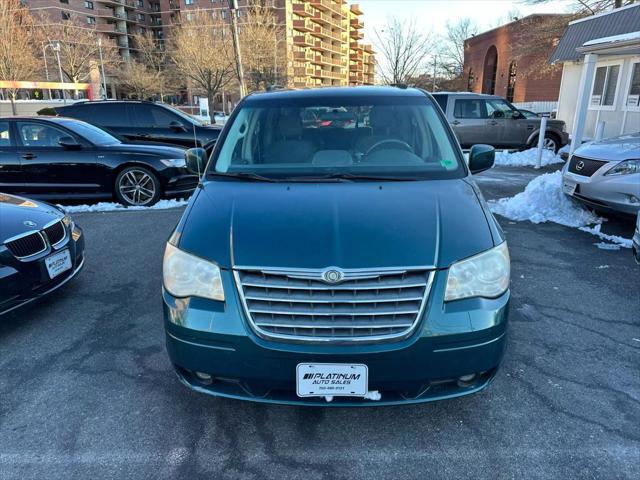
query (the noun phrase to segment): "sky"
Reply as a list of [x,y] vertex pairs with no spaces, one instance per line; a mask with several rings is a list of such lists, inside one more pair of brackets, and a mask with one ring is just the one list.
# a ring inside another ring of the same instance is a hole
[[522,0],[374,0],[353,0],[349,3],[358,3],[364,14],[362,18],[365,26],[365,42],[375,43],[375,29],[382,29],[388,17],[393,16],[404,18],[415,19],[419,27],[426,32],[432,32],[438,34],[444,34],[447,20],[452,23],[461,18],[469,17],[480,27],[480,32],[488,30],[508,22],[509,12],[518,11],[521,17],[535,13],[565,13],[575,1],[571,0],[553,0],[542,4],[532,5]]

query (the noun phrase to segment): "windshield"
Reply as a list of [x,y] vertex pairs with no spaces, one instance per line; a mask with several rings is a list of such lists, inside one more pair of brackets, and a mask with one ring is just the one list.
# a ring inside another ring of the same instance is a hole
[[454,140],[433,103],[428,98],[419,96],[357,97],[350,98],[320,98],[290,99],[284,98],[264,100],[252,99],[240,108],[211,164],[214,174],[251,174],[269,178],[298,179],[333,176],[392,177],[403,179],[459,178],[466,175]]
[[91,124],[80,121],[70,121],[68,122],[60,122],[66,127],[83,137],[95,145],[101,145],[99,146],[118,144],[122,142],[105,131]]

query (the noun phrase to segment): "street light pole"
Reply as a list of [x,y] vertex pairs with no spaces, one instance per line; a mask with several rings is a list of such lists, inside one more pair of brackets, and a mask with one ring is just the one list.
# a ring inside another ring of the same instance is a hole
[[[51,43],[51,48],[55,51],[58,64],[59,74],[61,84],[62,83],[64,83],[64,79],[62,70],[61,66],[60,53],[59,55],[60,49],[60,41],[56,41]],[[65,90],[63,87],[62,89],[63,102],[66,106],[66,97]]]
[[104,69],[104,65],[102,51],[102,41],[101,37],[98,36],[97,42],[98,40],[99,54],[100,62],[101,66],[102,86],[103,93],[102,98],[105,99],[107,98],[106,79]]
[[[45,44],[42,49],[43,54],[43,58],[45,70],[45,75],[48,83],[50,79],[49,75],[47,62],[46,55],[46,48],[50,46],[50,44]],[[48,92],[49,100],[51,100],[52,99],[51,90],[52,89],[48,88]]]
[[246,94],[246,88],[244,79],[244,75],[241,56],[241,50],[239,42],[237,22],[237,18],[238,4],[237,0],[229,0],[229,9],[230,7],[234,50],[236,62],[237,73],[240,86],[240,97],[243,98]]

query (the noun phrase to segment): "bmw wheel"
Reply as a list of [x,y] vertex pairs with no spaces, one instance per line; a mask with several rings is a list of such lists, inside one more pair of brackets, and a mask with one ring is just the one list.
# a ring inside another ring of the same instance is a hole
[[115,183],[115,193],[118,200],[125,206],[150,206],[156,203],[159,199],[161,190],[160,183],[156,175],[146,168],[137,166],[135,167],[129,167],[120,172],[117,177]]

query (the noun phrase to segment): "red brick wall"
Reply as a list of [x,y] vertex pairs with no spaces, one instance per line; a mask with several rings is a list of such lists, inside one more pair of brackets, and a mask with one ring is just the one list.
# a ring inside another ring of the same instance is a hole
[[[535,35],[536,29],[540,22],[548,21],[550,17],[543,15],[533,15],[475,36],[465,41],[464,78],[466,87],[471,69],[475,78],[471,90],[477,93],[482,93],[485,57],[491,47],[495,46],[497,50],[497,65],[495,89],[495,94],[506,97],[509,77],[509,67],[512,61],[517,59],[517,71],[513,102],[542,101],[554,101],[558,100],[562,69],[561,65],[547,67],[544,72],[532,71],[532,65],[546,64],[549,57],[554,47],[554,39],[546,39],[542,41]],[[520,57],[519,52],[515,51],[517,44],[527,43],[527,37],[530,31],[531,41],[540,43],[540,48],[533,54]]]

